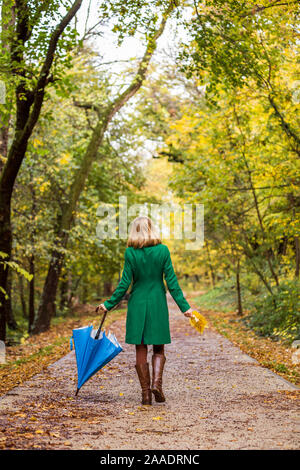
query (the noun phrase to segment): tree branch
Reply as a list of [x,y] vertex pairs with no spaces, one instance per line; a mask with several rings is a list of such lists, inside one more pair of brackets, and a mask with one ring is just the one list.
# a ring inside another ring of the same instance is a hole
[[93,103],[81,102],[74,99],[73,98],[73,102],[74,106],[85,109],[86,110],[91,110],[95,111],[99,116],[101,112],[101,110],[98,105],[97,105]]
[[298,0],[294,0],[292,1],[282,2],[276,1],[267,5],[256,5],[250,10],[246,13],[240,16],[240,18],[244,18],[250,15],[252,15],[252,16],[265,10],[270,8],[283,6],[287,6],[295,4],[298,4]]
[[157,41],[162,34],[165,28],[166,23],[168,18],[177,5],[177,2],[173,1],[170,1],[169,5],[163,16],[160,26],[156,32],[149,39],[145,53],[140,63],[136,76],[126,90],[117,97],[109,107],[108,116],[109,121],[115,113],[116,114],[119,110],[137,91],[141,86],[145,78],[149,63],[156,49],[157,45]]
[[297,146],[292,146],[293,149],[297,154],[300,158],[300,139],[296,133],[291,128],[291,127],[284,118],[276,104],[271,94],[268,94],[268,99],[273,109],[275,114],[279,120],[281,124],[281,126],[287,135],[287,136],[291,138],[295,141],[296,145]]
[[54,56],[58,41],[62,33],[66,27],[71,21],[81,6],[83,0],[75,0],[72,6],[65,16],[57,26],[54,30],[50,39],[48,48],[44,63],[41,70],[37,83],[35,90],[35,98],[32,111],[29,119],[25,129],[24,130],[24,134],[31,132],[38,118],[41,107],[43,101],[44,91],[49,73],[53,62]]
[[[50,38],[47,52],[35,89],[31,92],[29,97],[32,101],[28,109],[28,116],[24,125],[18,128],[15,134],[14,139],[11,145],[6,163],[1,174],[0,183],[2,187],[8,187],[12,192],[14,182],[25,154],[27,148],[27,144],[36,123],[39,117],[44,98],[45,88],[48,82],[52,80],[51,74],[49,78],[49,74],[54,58],[54,56],[58,41],[63,31],[73,18],[82,4],[82,0],[75,0],[71,8],[56,27],[53,32]],[[32,108],[29,115],[29,108]]]
[[273,189],[286,187],[290,187],[290,184],[284,184],[280,185],[272,186],[254,187],[246,187],[234,188],[226,187],[225,189],[229,191],[249,191],[265,189]]

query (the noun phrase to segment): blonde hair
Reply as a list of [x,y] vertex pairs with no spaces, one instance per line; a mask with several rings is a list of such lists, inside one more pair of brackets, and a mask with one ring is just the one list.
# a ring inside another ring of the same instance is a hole
[[161,243],[161,240],[152,221],[149,217],[143,216],[135,218],[131,225],[130,233],[128,238],[127,245],[135,248],[139,248],[156,245]]

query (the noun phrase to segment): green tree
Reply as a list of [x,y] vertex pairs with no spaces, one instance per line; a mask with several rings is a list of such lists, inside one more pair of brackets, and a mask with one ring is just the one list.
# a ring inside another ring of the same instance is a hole
[[[45,95],[45,91],[50,82],[56,79],[56,71],[59,70],[65,54],[76,37],[76,31],[69,25],[81,6],[82,0],[77,0],[67,5],[64,16],[60,17],[56,25],[49,28],[49,23],[53,25],[53,17],[59,16],[60,2],[55,1],[39,2],[4,0],[2,4],[2,27],[1,44],[2,56],[0,64],[2,78],[9,83],[8,89],[10,94],[15,94],[15,102],[13,108],[5,110],[1,127],[8,125],[10,115],[14,113],[14,128],[12,140],[6,152],[5,161],[0,178],[0,251],[5,252],[10,259],[12,241],[11,236],[11,200],[15,181],[26,153],[29,139],[39,118]],[[6,329],[5,301],[3,293],[6,289],[8,271],[0,264],[0,339],[5,339]],[[63,34],[69,26],[69,31],[64,36]],[[8,140],[4,136],[4,141]]]
[[96,113],[96,123],[93,129],[90,140],[88,144],[80,165],[72,181],[68,195],[68,200],[64,205],[57,232],[55,246],[52,254],[39,308],[32,332],[37,333],[47,330],[50,325],[50,321],[55,311],[55,301],[58,283],[63,263],[63,252],[68,242],[69,231],[72,225],[77,203],[86,181],[93,163],[98,157],[98,150],[102,143],[104,136],[109,124],[113,118],[119,111],[137,92],[140,88],[145,78],[148,66],[155,50],[158,38],[162,35],[168,18],[175,7],[174,2],[170,2],[164,12],[159,27],[147,37],[147,44],[145,53],[141,60],[136,73],[129,86],[122,91],[114,98],[103,107],[94,104],[82,103],[81,106],[88,108],[92,108]]

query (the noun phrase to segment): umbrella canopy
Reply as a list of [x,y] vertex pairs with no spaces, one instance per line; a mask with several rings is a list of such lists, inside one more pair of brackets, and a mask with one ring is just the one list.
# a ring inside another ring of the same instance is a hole
[[97,332],[93,330],[93,326],[88,326],[86,327],[78,328],[73,330],[73,335],[71,339],[71,350],[72,348],[72,338],[74,342],[76,358],[78,379],[76,395],[84,383],[93,375],[108,363],[117,355],[122,351],[122,349],[115,336],[110,332],[106,335],[105,331],[101,332],[101,325]]

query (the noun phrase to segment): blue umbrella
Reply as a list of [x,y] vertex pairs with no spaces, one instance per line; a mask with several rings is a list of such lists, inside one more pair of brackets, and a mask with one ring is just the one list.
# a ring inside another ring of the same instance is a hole
[[122,349],[115,336],[110,332],[106,335],[105,331],[101,331],[107,312],[105,312],[102,319],[100,326],[96,333],[92,326],[73,329],[73,335],[70,341],[71,350],[73,349],[72,338],[74,342],[76,358],[78,379],[76,396],[83,384],[93,375],[108,363],[117,355],[122,351]]

